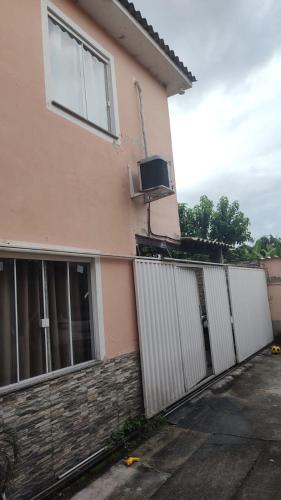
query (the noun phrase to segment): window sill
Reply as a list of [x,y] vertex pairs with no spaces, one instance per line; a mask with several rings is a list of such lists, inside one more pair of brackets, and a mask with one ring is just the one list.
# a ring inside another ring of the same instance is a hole
[[53,372],[46,373],[27,380],[23,380],[19,382],[6,386],[0,387],[0,397],[5,395],[27,389],[36,385],[39,385],[63,376],[77,372],[81,371],[100,365],[105,362],[101,360],[92,360],[81,364],[60,369]]
[[118,135],[114,134],[111,132],[99,126],[98,125],[79,114],[62,105],[56,101],[52,100],[51,105],[72,117],[78,121],[98,131],[103,134],[104,134],[115,141],[118,141],[119,139]]

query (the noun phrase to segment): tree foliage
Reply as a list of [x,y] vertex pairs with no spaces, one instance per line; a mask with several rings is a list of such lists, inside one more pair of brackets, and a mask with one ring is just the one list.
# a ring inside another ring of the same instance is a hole
[[183,203],[179,205],[179,217],[180,221],[181,233],[186,236],[200,237],[201,238],[207,239],[209,236],[211,226],[211,222],[213,211],[213,202],[205,195],[200,197],[200,202],[192,208],[187,205]]
[[235,252],[234,256],[236,260],[254,260],[273,257],[281,257],[281,238],[277,238],[271,235],[269,236],[263,236],[257,240],[254,245],[243,245]]
[[215,240],[234,245],[240,245],[248,241],[252,241],[251,234],[249,229],[250,225],[250,221],[240,209],[239,202],[237,201],[230,202],[226,196],[221,196],[215,208],[213,202],[204,194],[200,199],[199,203],[192,208],[184,203],[179,204],[179,217],[182,236],[189,236]]

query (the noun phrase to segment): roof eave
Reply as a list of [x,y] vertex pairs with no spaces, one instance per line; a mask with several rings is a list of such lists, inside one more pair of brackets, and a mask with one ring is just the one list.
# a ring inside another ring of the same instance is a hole
[[222,248],[226,249],[233,248],[233,246],[229,244],[215,240],[210,240],[197,237],[188,237],[183,236],[182,238],[181,236],[181,242],[182,246],[186,245],[187,247],[189,243],[199,247],[201,245],[202,247],[209,248],[217,249]]
[[190,89],[194,78],[190,72],[190,77],[178,67],[153,38],[119,1],[120,0],[78,0],[78,4],[123,47],[138,61],[166,88],[167,96],[169,97]]

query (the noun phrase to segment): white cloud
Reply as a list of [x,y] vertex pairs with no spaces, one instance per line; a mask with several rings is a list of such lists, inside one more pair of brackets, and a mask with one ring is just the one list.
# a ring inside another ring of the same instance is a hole
[[215,174],[234,170],[242,176],[245,170],[254,166],[266,168],[267,160],[273,161],[270,155],[280,144],[281,114],[275,111],[281,108],[281,55],[274,57],[267,65],[258,72],[248,77],[246,81],[232,92],[220,86],[205,96],[200,104],[188,112],[188,99],[185,106],[180,108],[180,98],[176,98],[170,105],[170,111],[177,184],[179,193]]
[[201,194],[207,194],[215,201],[222,194],[239,201],[242,209],[251,219],[254,236],[271,233],[281,234],[281,140],[280,136],[281,124],[281,31],[280,27],[281,11],[281,0],[236,0],[231,2],[224,0],[174,0],[163,5],[163,0],[135,0],[136,5],[160,33],[198,78],[192,90],[183,97],[172,98],[170,102],[171,124],[178,193],[178,198],[191,204],[197,201]]

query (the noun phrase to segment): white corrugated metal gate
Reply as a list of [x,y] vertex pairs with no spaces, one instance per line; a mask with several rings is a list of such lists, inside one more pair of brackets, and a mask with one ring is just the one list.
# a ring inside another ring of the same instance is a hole
[[143,385],[144,403],[147,417],[150,417],[180,398],[185,394],[185,389],[178,318],[174,272],[174,265],[151,261],[135,261],[135,278],[138,316]]
[[228,294],[225,268],[221,267],[213,267],[209,266],[204,268],[204,285],[208,322],[214,373],[217,375],[228,369],[236,363],[232,327]]
[[199,296],[196,276],[193,270],[181,267],[175,267],[176,286],[179,324],[185,384],[186,392],[193,387],[206,376],[206,362],[204,340],[201,319]]
[[[272,333],[265,275],[261,270],[229,267],[228,276],[235,335],[233,335],[227,278],[227,266],[210,265],[169,263],[146,259],[136,259],[134,266],[143,384],[144,400],[146,416],[150,417],[178,400],[190,391],[207,376],[206,333],[202,325],[202,308],[206,307],[209,343],[211,348],[212,370],[213,376],[224,372],[236,363],[234,338],[239,362],[256,352],[272,341]],[[203,299],[199,297],[198,268],[203,278]]]
[[248,268],[229,267],[228,271],[229,275],[229,283],[234,329],[235,339],[238,361],[241,362],[268,344],[273,340],[273,335],[271,318],[268,300],[266,278],[264,270]]
[[206,364],[204,342],[199,303],[198,289],[194,271],[184,268],[178,268],[171,264],[145,260],[143,261],[137,260],[135,264],[135,276],[142,370],[144,399],[146,415],[150,417],[182,397],[201,380],[206,376]]

